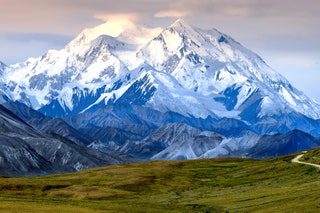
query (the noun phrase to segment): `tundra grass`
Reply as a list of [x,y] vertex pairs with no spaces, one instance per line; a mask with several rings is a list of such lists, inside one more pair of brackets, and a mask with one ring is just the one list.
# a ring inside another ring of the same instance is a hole
[[263,160],[235,159],[208,159],[188,161],[162,161],[123,165],[118,165],[87,170],[75,173],[29,178],[0,178],[0,212],[320,212],[320,174],[317,169],[309,166],[291,163],[293,156]]

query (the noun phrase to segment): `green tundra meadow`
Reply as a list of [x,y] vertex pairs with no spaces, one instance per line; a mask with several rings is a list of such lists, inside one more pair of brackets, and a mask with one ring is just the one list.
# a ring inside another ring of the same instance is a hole
[[[147,212],[320,212],[320,170],[311,166],[298,164],[290,162],[297,154],[281,157],[263,160],[243,159],[207,159],[183,161],[160,161],[140,163],[125,165],[117,165],[100,168],[90,169],[74,173],[39,177],[21,178],[0,177],[0,212]],[[320,155],[319,148],[307,152],[303,159],[319,162]]]

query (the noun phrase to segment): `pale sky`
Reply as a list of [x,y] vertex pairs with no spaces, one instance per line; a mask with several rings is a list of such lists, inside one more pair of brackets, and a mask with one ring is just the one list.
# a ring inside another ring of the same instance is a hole
[[320,82],[320,0],[314,0],[184,0],[44,0],[0,0],[0,60],[9,65],[25,60],[30,57],[37,57],[42,55],[49,49],[60,49],[70,41],[85,28],[93,27],[109,20],[123,18],[142,24],[153,26],[167,27],[178,18],[182,18],[191,25],[203,28],[214,28],[229,35],[246,47],[259,54],[270,66],[283,75],[296,87],[304,92],[309,96],[320,102],[320,91],[318,86]]

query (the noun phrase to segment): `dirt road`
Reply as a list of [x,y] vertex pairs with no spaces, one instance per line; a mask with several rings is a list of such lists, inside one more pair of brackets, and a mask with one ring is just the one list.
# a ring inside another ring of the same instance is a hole
[[304,155],[306,152],[304,152],[304,154],[299,154],[301,155],[296,156],[295,158],[291,160],[292,163],[296,163],[308,165],[315,167],[320,169],[320,165],[319,164],[315,164],[306,162],[300,161],[300,158],[304,156]]

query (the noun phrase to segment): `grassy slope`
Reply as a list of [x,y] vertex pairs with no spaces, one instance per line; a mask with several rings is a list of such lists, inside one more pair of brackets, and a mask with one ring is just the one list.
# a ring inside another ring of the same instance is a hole
[[152,162],[128,165],[119,165],[82,171],[77,173],[33,178],[0,178],[0,212],[228,212],[313,212],[320,211],[320,174],[318,170],[309,166],[290,163],[293,156],[259,161],[253,160],[229,159],[213,159],[190,161],[174,161]]

